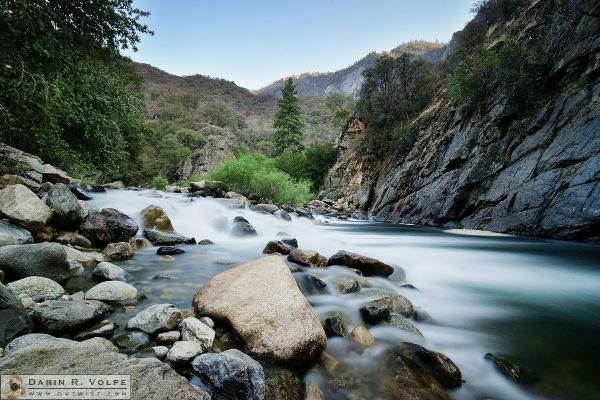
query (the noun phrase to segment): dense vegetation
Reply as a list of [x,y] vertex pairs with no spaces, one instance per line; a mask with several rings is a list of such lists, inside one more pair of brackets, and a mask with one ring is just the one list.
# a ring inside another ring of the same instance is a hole
[[2,141],[29,152],[40,155],[46,160],[76,173],[88,173],[95,170],[119,174],[132,170],[148,129],[144,117],[145,111],[138,80],[127,63],[118,54],[119,49],[136,46],[140,33],[152,33],[139,20],[148,14],[134,7],[131,0],[101,0],[93,2],[69,2],[54,0],[12,0],[2,2],[0,10],[0,132]]
[[271,200],[279,204],[286,204],[297,205],[305,203],[311,199],[310,190],[310,181],[294,181],[289,175],[277,168],[275,160],[262,154],[255,153],[253,154],[239,154],[234,158],[221,164],[208,175],[212,179],[225,182],[230,190],[246,195],[254,192],[263,198]]
[[311,182],[312,191],[317,191],[323,183],[328,171],[333,165],[337,158],[338,150],[331,145],[325,143],[313,145],[307,148],[302,152],[296,152],[286,151],[276,159],[276,166],[283,171],[298,181],[302,180]]
[[304,123],[302,122],[299,104],[297,96],[296,88],[293,82],[292,78],[288,78],[282,90],[282,96],[278,103],[278,108],[273,125],[276,130],[273,136],[273,155],[277,156],[281,155],[284,151],[297,152],[302,151],[304,147],[303,142],[303,132]]

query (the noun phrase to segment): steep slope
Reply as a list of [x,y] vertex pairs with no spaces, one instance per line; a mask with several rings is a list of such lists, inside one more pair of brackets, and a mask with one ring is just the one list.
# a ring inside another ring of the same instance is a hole
[[[548,71],[542,90],[536,94],[536,105],[525,115],[515,119],[505,112],[508,100],[497,94],[469,117],[463,117],[450,101],[446,89],[442,88],[433,103],[412,124],[419,139],[407,155],[405,149],[399,149],[375,166],[377,173],[372,174],[373,165],[358,171],[344,169],[347,160],[369,157],[350,150],[344,150],[327,180],[328,185],[321,195],[345,199],[366,210],[375,220],[403,222],[450,227],[459,227],[554,238],[600,241],[600,3],[594,0],[571,0],[556,2],[534,0],[528,2],[503,25],[491,27],[487,32],[488,47],[498,46],[510,37],[525,43],[543,43],[551,56],[544,61]],[[351,189],[346,189],[343,183],[358,175],[377,177],[362,180]],[[357,203],[354,198],[358,188],[370,196],[367,202]]]
[[[341,70],[335,72],[319,73],[320,72],[302,74],[298,76],[293,77],[297,85],[297,89],[300,96],[310,96],[323,97],[332,92],[339,92],[346,95],[357,96],[363,81],[362,73],[367,69],[374,66],[379,53],[372,52],[350,66]],[[424,41],[413,41],[400,45],[389,52],[390,54],[397,55],[404,53],[408,53],[420,58],[430,61],[437,61],[443,54],[443,44]],[[285,77],[257,91],[256,94],[263,94],[278,95],[288,77]]]

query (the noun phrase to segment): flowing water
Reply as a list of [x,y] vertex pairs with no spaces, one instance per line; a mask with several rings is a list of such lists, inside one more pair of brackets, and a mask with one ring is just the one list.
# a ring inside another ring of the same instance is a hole
[[[190,309],[192,297],[202,285],[219,272],[249,260],[261,258],[264,245],[282,231],[297,239],[301,248],[315,250],[327,257],[342,249],[377,258],[394,266],[401,266],[406,274],[405,282],[399,268],[389,279],[369,278],[363,281],[364,290],[382,288],[400,293],[412,301],[422,320],[413,322],[426,338],[421,344],[429,349],[445,353],[460,367],[465,382],[461,389],[449,392],[452,399],[598,399],[600,389],[600,247],[574,243],[530,239],[480,232],[436,229],[407,225],[298,219],[288,222],[247,210],[228,210],[216,200],[153,192],[113,191],[107,194],[97,194],[92,202],[97,208],[113,207],[139,220],[139,211],[151,204],[160,205],[170,217],[178,233],[215,242],[212,246],[192,245],[184,246],[186,253],[169,259],[155,255],[155,248],[139,251],[133,260],[121,264],[134,278],[133,284],[148,297],[140,306],[167,302]],[[327,288],[306,294],[321,318],[335,311],[342,312],[350,328],[361,322],[358,308],[365,297],[335,294],[331,284],[339,275],[356,276],[345,268],[332,267],[325,269],[311,269],[310,273],[328,283]],[[507,380],[482,356],[489,352],[501,355],[527,369],[527,381],[519,386]],[[236,238],[229,234],[230,222],[236,214],[246,217],[258,231],[258,237]],[[404,337],[398,330],[375,327],[372,331],[377,343],[385,344],[401,341]],[[328,351],[341,361],[354,362],[339,340],[330,340]],[[158,274],[172,275],[177,280],[152,280]],[[400,287],[406,283],[414,285],[417,290]],[[116,315],[124,321],[132,315]]]

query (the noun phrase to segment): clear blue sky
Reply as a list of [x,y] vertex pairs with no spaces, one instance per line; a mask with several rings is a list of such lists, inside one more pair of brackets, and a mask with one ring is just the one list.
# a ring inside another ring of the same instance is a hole
[[390,50],[401,43],[415,39],[449,41],[453,32],[461,29],[472,16],[469,11],[475,0],[136,0],[134,5],[153,14],[145,20],[154,32],[154,36],[143,36],[137,53],[127,51],[123,53],[137,61],[151,64],[172,74],[181,75],[203,74],[235,81],[238,85],[251,89],[258,89],[282,77],[301,73],[334,71],[346,67],[372,51]]

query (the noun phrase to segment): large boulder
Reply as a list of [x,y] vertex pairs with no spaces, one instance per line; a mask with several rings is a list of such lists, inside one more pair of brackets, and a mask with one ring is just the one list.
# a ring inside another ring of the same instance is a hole
[[231,349],[217,354],[213,353],[199,355],[192,361],[192,365],[197,374],[209,382],[214,387],[218,394],[230,399],[263,400],[265,397],[265,375],[262,367],[258,362],[247,355],[236,349]]
[[218,274],[197,292],[193,300],[193,304],[199,314],[227,321],[244,342],[248,352],[256,357],[292,364],[303,364],[315,360],[324,350],[327,344],[325,332],[311,306],[299,290],[296,282],[287,266],[279,256],[272,256],[247,263]]
[[32,232],[36,232],[42,229],[52,217],[52,210],[47,206],[29,189],[23,185],[18,184],[12,185],[0,190],[0,213],[19,225],[23,226]]
[[0,246],[12,245],[29,244],[33,243],[33,238],[30,232],[26,229],[20,226],[16,225],[4,220],[0,220]]
[[159,231],[166,232],[174,233],[175,231],[170,219],[163,209],[160,207],[155,205],[151,205],[141,210],[142,224],[142,229],[155,229]]
[[65,333],[72,333],[100,319],[112,311],[111,307],[99,301],[87,300],[79,301],[57,300],[48,300],[34,307],[32,316],[36,324],[43,331],[56,334]]
[[364,276],[390,276],[394,271],[393,267],[378,260],[373,258],[350,252],[341,250],[329,258],[326,266],[339,265],[359,270]]
[[139,329],[147,333],[153,333],[161,331],[168,331],[177,325],[181,319],[182,314],[178,308],[171,304],[155,304],[144,309],[128,321],[127,328],[132,329]]
[[31,332],[33,328],[33,324],[28,313],[23,307],[21,301],[5,286],[0,283],[0,347],[2,348],[10,341],[17,337]]
[[133,219],[118,210],[110,208],[106,208],[98,212],[92,212],[80,227],[78,231],[89,239],[94,247],[103,248],[110,243],[122,242],[126,242],[137,233],[139,228]]
[[49,164],[44,164],[43,176],[43,182],[49,182],[55,184],[68,184],[71,182],[71,178],[63,171],[56,168]]
[[123,354],[119,354],[117,348],[107,340],[103,338],[94,338],[81,342],[58,338],[43,334],[30,334],[19,338],[10,343],[5,350],[4,357],[0,358],[0,370],[5,374],[56,374],[58,370],[63,374],[76,374],[80,375],[101,374],[112,374],[131,375],[131,400],[154,399],[210,400],[211,396],[190,384],[186,379],[178,374],[167,365],[154,358],[148,359],[130,358]]
[[47,300],[52,300],[57,299],[64,295],[65,292],[61,285],[50,279],[37,276],[31,276],[7,284],[7,287],[17,296],[24,295],[31,298],[36,302],[41,302]]
[[87,216],[87,211],[80,204],[77,198],[71,191],[68,186],[62,183],[56,183],[50,188],[46,199],[46,203],[53,211],[54,215],[53,222],[59,226],[68,229],[76,229],[84,221]]
[[196,239],[184,236],[174,233],[165,232],[155,229],[145,229],[143,232],[144,236],[155,246],[167,246],[179,244],[196,244]]
[[29,154],[15,148],[0,143],[0,172],[3,174],[18,174],[39,184],[42,182],[42,175],[44,171],[44,167],[43,163],[39,157]]
[[55,243],[42,243],[38,244],[12,245],[0,247],[0,269],[5,272],[8,280],[15,280],[31,276],[39,276],[48,278],[62,284],[69,280],[70,268],[67,259],[67,255],[62,245]]

